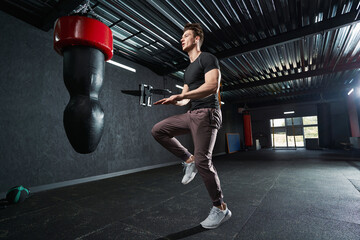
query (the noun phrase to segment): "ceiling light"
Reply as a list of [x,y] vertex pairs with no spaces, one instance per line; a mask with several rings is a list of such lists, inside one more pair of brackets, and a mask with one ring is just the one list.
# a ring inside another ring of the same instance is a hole
[[177,85],[176,86],[177,88],[182,89],[183,89],[183,86]]
[[354,90],[353,87],[348,93],[349,96]]
[[288,112],[284,112],[284,114],[294,114],[296,112],[292,111],[286,111]]
[[224,105],[225,104],[222,100],[221,103],[221,105]]
[[108,60],[110,61],[106,61],[109,63],[125,69],[133,72],[136,72],[136,69],[130,67],[116,62],[111,60]]

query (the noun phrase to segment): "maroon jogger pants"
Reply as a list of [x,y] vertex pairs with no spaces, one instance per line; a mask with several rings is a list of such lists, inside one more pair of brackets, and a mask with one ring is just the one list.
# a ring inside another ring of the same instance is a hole
[[172,116],[161,121],[155,125],[152,130],[153,137],[164,147],[176,156],[185,161],[192,155],[175,137],[181,135],[191,133],[194,144],[194,155],[196,167],[204,182],[208,192],[215,207],[221,205],[223,197],[219,178],[212,161],[212,153],[216,139],[217,133],[222,123],[222,119],[221,110],[210,108],[203,108],[190,111],[183,114]]

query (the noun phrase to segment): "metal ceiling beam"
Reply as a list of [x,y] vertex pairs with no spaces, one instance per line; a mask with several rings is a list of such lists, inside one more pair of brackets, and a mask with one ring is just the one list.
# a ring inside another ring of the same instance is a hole
[[339,85],[326,88],[322,87],[314,88],[310,88],[302,89],[297,91],[293,91],[289,90],[283,93],[282,93],[271,95],[261,97],[257,95],[257,96],[250,94],[246,96],[242,96],[241,98],[231,98],[235,101],[231,101],[231,99],[226,99],[226,97],[223,97],[224,101],[226,100],[232,102],[230,103],[239,103],[260,102],[265,102],[271,100],[278,99],[286,97],[291,97],[306,96],[317,95],[336,94],[342,94],[340,95],[346,94],[349,89],[349,87],[353,87],[356,83],[349,86],[343,86],[345,85],[339,86]]
[[[147,21],[146,22],[144,18],[145,23],[139,22],[138,18],[139,17],[134,17],[130,14],[134,14],[134,16],[138,16],[136,15],[139,14],[132,9],[129,9],[127,5],[120,1],[111,1],[99,0],[100,3],[105,6],[120,17],[120,16],[127,20],[144,31],[145,32],[152,36],[156,38],[159,38],[162,33],[158,29],[152,30],[151,24],[152,25],[151,21]],[[169,42],[165,39],[163,40],[159,39],[159,42],[171,48],[172,49],[185,57],[187,57],[188,56],[179,49],[180,48],[175,47]],[[129,13],[127,12],[125,11],[129,11]]]
[[[317,95],[313,95],[309,96],[305,96],[300,98],[284,101],[277,101],[276,99],[272,101],[260,102],[246,103],[247,108],[256,108],[272,106],[292,104],[312,103],[314,104],[321,103],[331,102],[336,101],[340,101],[344,99],[344,96],[330,96],[325,99],[322,99],[321,96]],[[244,103],[239,103],[240,105],[244,105]]]
[[237,98],[233,101],[224,97],[223,96],[224,101],[228,102],[229,101],[232,103],[247,103],[262,102],[266,102],[272,100],[278,99],[280,98],[292,96],[292,97],[299,96],[307,96],[316,94],[320,94],[320,90],[318,89],[313,89],[309,90],[293,91],[277,94],[264,96],[260,97],[261,96],[255,96],[252,94],[246,96],[240,97],[242,98]]
[[360,62],[354,62],[356,63],[352,63],[340,65],[337,66],[336,69],[330,68],[311,70],[304,72],[286,75],[284,75],[280,77],[274,77],[263,80],[261,80],[233,85],[223,86],[222,92],[230,91],[240,89],[249,88],[253,87],[260,86],[277,83],[300,79],[303,78],[312,77],[321,75],[334,73],[348,70],[352,70],[360,68]]
[[251,52],[260,50],[266,48],[284,44],[290,42],[295,41],[304,37],[313,35],[317,33],[325,32],[330,30],[339,28],[344,27],[348,25],[356,23],[360,21],[357,17],[357,11],[354,11],[320,22],[295,30],[264,39],[234,48],[215,54],[219,59],[229,58],[237,56],[243,54]]
[[[222,59],[234,57],[243,54],[251,52],[260,50],[266,48],[280,45],[300,39],[304,38],[304,37],[313,35],[317,33],[320,33],[347,26],[355,23],[360,22],[360,20],[357,16],[358,11],[354,11],[324,21],[295,30],[281,34],[251,43],[234,48],[215,54],[218,59]],[[183,63],[173,66],[176,67],[176,71],[186,68],[189,62],[183,62]],[[174,72],[174,70],[169,69],[169,70],[162,71],[164,75]]]
[[303,100],[306,98],[312,98],[315,96],[321,98],[321,95],[332,94],[339,95],[346,93],[347,88],[332,87],[327,89],[320,88],[303,90],[299,91],[292,91],[280,94],[273,95],[261,97],[257,96],[251,95],[245,97],[239,98],[233,101],[224,97],[224,101],[234,104],[241,103],[247,103],[245,104],[254,103],[265,103],[275,101],[281,101],[283,105],[289,101],[283,100],[280,99],[280,98],[292,96],[293,97],[299,96],[301,97],[298,101]]

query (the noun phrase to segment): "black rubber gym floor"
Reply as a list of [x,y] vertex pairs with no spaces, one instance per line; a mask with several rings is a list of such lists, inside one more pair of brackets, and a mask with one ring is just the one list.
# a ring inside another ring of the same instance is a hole
[[181,184],[182,169],[181,164],[123,176],[36,193],[19,205],[12,205],[0,210],[0,239],[132,239],[136,240],[149,239],[186,239],[217,240],[238,239],[291,240],[295,239],[308,240],[347,240],[360,240],[360,153],[352,151],[315,151],[299,150],[264,150],[235,153],[214,158],[215,165],[219,173],[226,202],[233,215],[231,219],[215,230],[205,230],[198,224],[207,217],[212,204],[199,175],[193,181],[185,186]]

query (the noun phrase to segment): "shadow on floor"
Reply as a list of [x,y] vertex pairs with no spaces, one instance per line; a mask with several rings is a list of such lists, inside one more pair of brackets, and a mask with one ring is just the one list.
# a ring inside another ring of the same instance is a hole
[[156,239],[159,240],[173,240],[182,239],[199,233],[204,231],[208,231],[200,225],[197,226],[189,229],[188,229],[175,233],[171,234],[161,238]]

